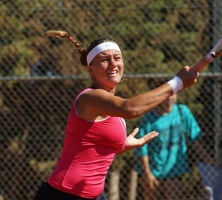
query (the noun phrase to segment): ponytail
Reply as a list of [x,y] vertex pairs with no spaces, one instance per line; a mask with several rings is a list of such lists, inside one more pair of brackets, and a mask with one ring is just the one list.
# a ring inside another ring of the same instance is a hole
[[65,38],[67,39],[73,43],[77,49],[80,55],[80,61],[83,66],[87,66],[87,54],[96,46],[102,43],[107,42],[112,42],[116,43],[115,40],[108,36],[104,37],[102,37],[91,42],[89,46],[87,48],[82,45],[75,40],[72,36],[65,31],[54,30],[50,30],[45,33],[45,35],[48,37]]
[[74,39],[73,38],[72,36],[65,31],[54,30],[50,30],[48,31],[44,34],[48,37],[65,38],[72,42],[72,44],[73,42],[78,51],[80,55],[80,61],[83,66],[87,66],[86,55],[87,57],[86,48],[84,47],[78,42]]

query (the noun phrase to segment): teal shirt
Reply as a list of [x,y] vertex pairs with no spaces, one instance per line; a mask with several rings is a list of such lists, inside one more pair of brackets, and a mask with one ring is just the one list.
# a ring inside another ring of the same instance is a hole
[[[189,171],[189,167],[187,155],[187,142],[192,142],[196,140],[202,136],[200,128],[196,120],[187,106],[182,104],[178,105],[180,106],[181,115],[177,104],[174,104],[172,110],[166,115],[157,116],[153,111],[148,113],[143,116],[140,124],[140,128],[138,136],[141,137],[150,132],[154,130],[159,132],[159,136],[147,144],[142,147],[135,150],[134,155],[140,157],[148,154],[149,160],[150,168],[153,175],[159,179],[175,177],[179,176]],[[136,167],[138,172],[142,173],[138,158],[138,163]]]

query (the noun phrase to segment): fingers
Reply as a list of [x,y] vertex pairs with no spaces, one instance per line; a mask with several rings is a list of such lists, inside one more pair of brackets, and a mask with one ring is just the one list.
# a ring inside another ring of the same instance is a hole
[[142,145],[143,145],[149,142],[155,138],[159,135],[159,133],[155,131],[153,131],[147,134],[140,139],[144,140],[142,141]]
[[137,126],[130,135],[134,137],[137,133],[138,133],[139,129]]
[[155,188],[155,186],[153,182],[151,181],[149,185],[149,188],[152,190],[156,189]]
[[183,89],[184,89],[196,83],[199,76],[199,73],[197,72],[192,71],[190,67],[188,66],[186,66],[182,68],[177,74],[178,78],[179,76],[180,78],[183,82]]
[[198,77],[199,79],[199,72],[196,72],[196,77],[194,81],[196,84]]
[[159,183],[159,182],[155,177],[152,182],[152,188],[150,189],[154,190],[158,187]]
[[140,128],[135,128],[132,133],[128,136],[127,135],[125,149],[123,150],[128,150],[133,148],[137,148],[142,146],[150,141],[159,135],[159,133],[155,131],[153,131],[138,139],[134,136],[138,133],[139,129]]
[[156,188],[159,184],[159,182],[156,178],[154,183],[155,185]]
[[144,177],[143,180],[143,184],[145,184],[147,189],[148,188],[151,190],[157,189],[156,188],[159,184],[159,182],[156,178],[156,177],[150,174],[150,177]]

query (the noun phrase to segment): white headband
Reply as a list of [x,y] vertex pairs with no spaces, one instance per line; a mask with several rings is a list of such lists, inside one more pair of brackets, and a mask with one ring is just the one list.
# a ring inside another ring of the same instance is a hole
[[93,48],[88,54],[87,57],[87,64],[89,65],[90,63],[96,55],[97,55],[101,52],[105,50],[111,50],[109,49],[118,50],[120,53],[121,51],[119,47],[116,43],[112,42],[105,42],[103,43],[102,43]]

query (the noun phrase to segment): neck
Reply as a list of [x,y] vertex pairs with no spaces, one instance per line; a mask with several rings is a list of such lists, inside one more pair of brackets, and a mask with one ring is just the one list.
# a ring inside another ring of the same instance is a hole
[[107,88],[109,87],[100,86],[94,83],[92,83],[90,87],[90,88],[97,89],[102,89],[110,93],[115,94],[115,92],[116,88]]
[[169,113],[172,109],[173,105],[169,107],[164,107],[166,108],[161,107],[161,105],[155,109],[156,113],[159,115],[165,115]]

